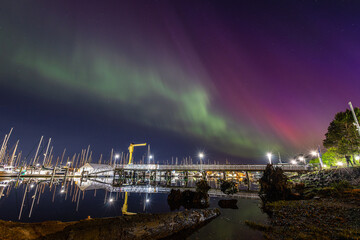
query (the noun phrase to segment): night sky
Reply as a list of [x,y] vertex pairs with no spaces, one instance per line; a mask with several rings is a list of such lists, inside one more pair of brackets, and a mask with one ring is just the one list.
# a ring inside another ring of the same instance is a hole
[[[65,146],[69,154],[79,152],[90,144],[96,159],[100,153],[109,154],[111,147],[118,151],[126,151],[129,142],[149,142],[157,161],[167,160],[174,156],[196,158],[198,151],[204,151],[208,159],[220,161],[230,160],[234,163],[265,162],[267,151],[280,152],[286,158],[300,152],[307,152],[321,144],[328,126],[336,112],[345,110],[350,99],[356,107],[360,104],[360,13],[360,1],[169,1],[139,0],[123,1],[47,1],[0,1],[0,134],[1,138],[14,126],[11,144],[20,138],[20,149],[30,156],[41,135],[52,137],[55,153],[61,153]],[[135,151],[142,153],[146,152],[143,148]]]

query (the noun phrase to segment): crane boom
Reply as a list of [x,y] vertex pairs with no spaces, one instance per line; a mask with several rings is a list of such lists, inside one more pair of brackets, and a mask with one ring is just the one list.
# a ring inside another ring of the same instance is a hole
[[128,149],[129,151],[129,160],[128,164],[131,164],[132,162],[132,156],[134,149],[134,147],[142,146],[146,146],[146,143],[137,144],[131,143]]

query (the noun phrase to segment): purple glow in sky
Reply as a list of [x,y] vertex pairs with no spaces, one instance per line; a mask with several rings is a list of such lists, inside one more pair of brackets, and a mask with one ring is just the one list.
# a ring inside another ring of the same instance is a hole
[[76,142],[91,143],[99,146],[99,151],[118,145],[126,146],[128,142],[147,140],[157,145],[164,159],[177,154],[194,154],[199,148],[217,157],[232,157],[236,159],[262,159],[267,151],[279,151],[287,155],[308,151],[321,143],[329,123],[336,112],[345,110],[350,99],[356,107],[360,105],[359,80],[360,4],[356,1],[108,1],[64,1],[56,3],[47,1],[9,1],[1,3],[0,22],[1,62],[0,73],[0,92],[1,108],[0,133],[4,135],[12,125],[33,144],[40,134],[51,134],[61,146]]

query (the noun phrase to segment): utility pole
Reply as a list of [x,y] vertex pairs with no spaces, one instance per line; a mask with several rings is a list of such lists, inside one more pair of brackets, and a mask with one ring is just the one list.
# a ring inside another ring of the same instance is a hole
[[356,127],[359,134],[360,136],[360,127],[358,121],[358,120],[355,113],[351,102],[347,103],[349,104],[351,110],[355,123],[354,123]]
[[282,164],[282,162],[280,152],[278,152],[279,159],[279,163]]

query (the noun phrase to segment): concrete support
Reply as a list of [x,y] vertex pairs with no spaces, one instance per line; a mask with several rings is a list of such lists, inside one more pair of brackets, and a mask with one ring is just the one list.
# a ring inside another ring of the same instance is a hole
[[249,174],[247,170],[246,172],[246,176],[248,188],[249,191],[251,186],[250,183],[251,185],[250,181]]

